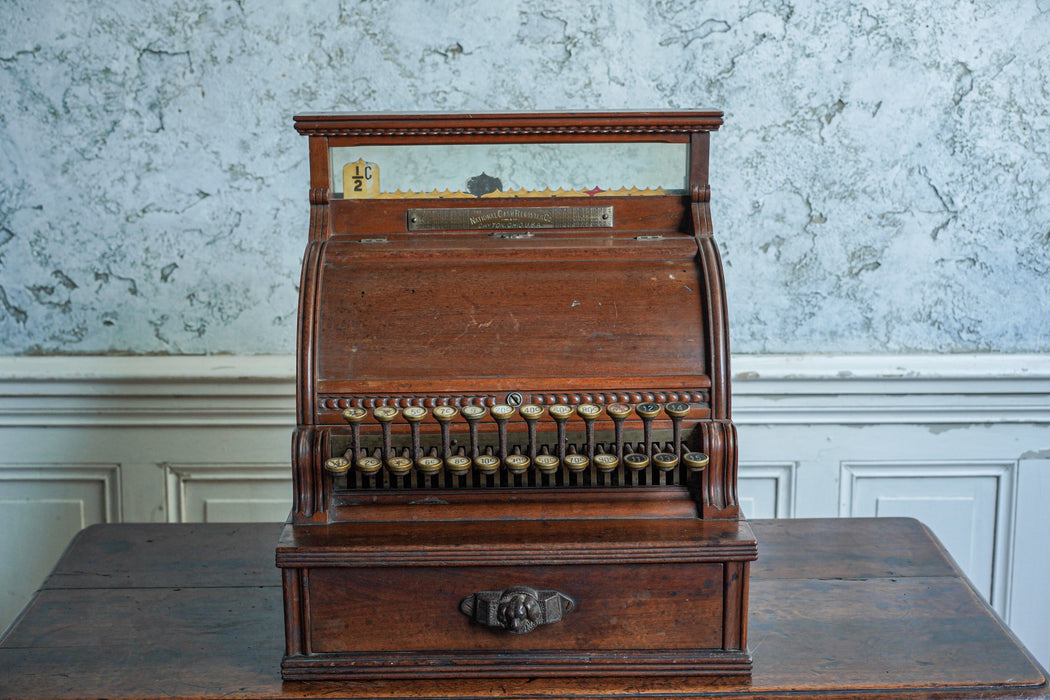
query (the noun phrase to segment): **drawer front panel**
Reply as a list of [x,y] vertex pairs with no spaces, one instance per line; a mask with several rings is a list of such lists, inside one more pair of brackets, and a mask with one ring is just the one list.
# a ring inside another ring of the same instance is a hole
[[[719,649],[722,644],[723,573],[721,564],[574,565],[541,567],[437,567],[314,568],[305,572],[311,652],[319,653],[369,651],[389,652],[422,651],[584,650],[651,649]],[[515,586],[557,591],[571,597],[576,605],[559,621],[539,626],[524,635],[472,622],[459,608],[462,600],[479,591],[496,591]]]

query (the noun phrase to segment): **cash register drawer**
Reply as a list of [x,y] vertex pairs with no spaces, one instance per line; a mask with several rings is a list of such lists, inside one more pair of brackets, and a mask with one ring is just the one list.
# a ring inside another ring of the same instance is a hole
[[[363,550],[355,567],[353,553],[316,551],[281,562],[295,609],[285,612],[308,620],[297,653],[286,657],[283,669],[287,678],[341,675],[347,678],[436,677],[469,671],[478,676],[564,675],[570,668],[573,675],[656,674],[668,672],[702,675],[747,673],[749,666],[743,638],[747,561],[754,558],[753,548],[726,535],[735,526],[749,532],[746,523],[707,523],[697,520],[681,520],[696,532],[669,531],[664,547],[657,543],[651,551],[591,541],[587,553],[560,551],[554,541],[548,550],[501,551],[499,543],[489,542],[489,554],[426,550],[402,553],[383,562]],[[702,546],[684,547],[684,540],[698,536],[708,541]],[[448,565],[458,557],[464,565]],[[653,524],[639,520],[640,529]]]

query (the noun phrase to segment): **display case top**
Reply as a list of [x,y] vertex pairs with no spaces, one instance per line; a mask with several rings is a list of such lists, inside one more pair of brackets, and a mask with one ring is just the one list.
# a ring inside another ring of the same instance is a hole
[[303,307],[313,318],[303,325],[311,390],[319,395],[500,391],[661,391],[697,397],[694,403],[706,404],[724,341],[721,278],[708,238],[707,191],[709,133],[722,125],[719,111],[640,111],[636,112],[333,114],[298,115],[296,130],[310,136],[312,239],[324,244],[311,253]]

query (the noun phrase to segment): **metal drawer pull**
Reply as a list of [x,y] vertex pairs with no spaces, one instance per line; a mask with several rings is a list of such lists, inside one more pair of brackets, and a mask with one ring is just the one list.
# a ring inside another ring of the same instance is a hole
[[555,590],[539,590],[525,586],[514,586],[498,591],[479,591],[461,601],[460,610],[478,624],[505,629],[514,634],[523,634],[531,631],[540,625],[557,622],[562,619],[563,615],[575,609],[577,603],[570,597]]

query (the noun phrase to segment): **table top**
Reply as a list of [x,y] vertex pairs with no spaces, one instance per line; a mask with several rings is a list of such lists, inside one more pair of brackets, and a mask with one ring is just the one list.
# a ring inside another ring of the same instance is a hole
[[759,547],[750,585],[749,644],[755,662],[751,681],[659,678],[443,680],[437,681],[282,682],[279,672],[284,640],[281,585],[273,557],[280,524],[184,525],[132,524],[94,526],[81,531],[17,623],[0,643],[0,699],[174,698],[291,699],[352,697],[509,698],[596,697],[619,693],[635,697],[679,697],[702,694],[721,698],[1050,698],[1046,674],[983,601],[926,528],[909,519],[752,520]]

